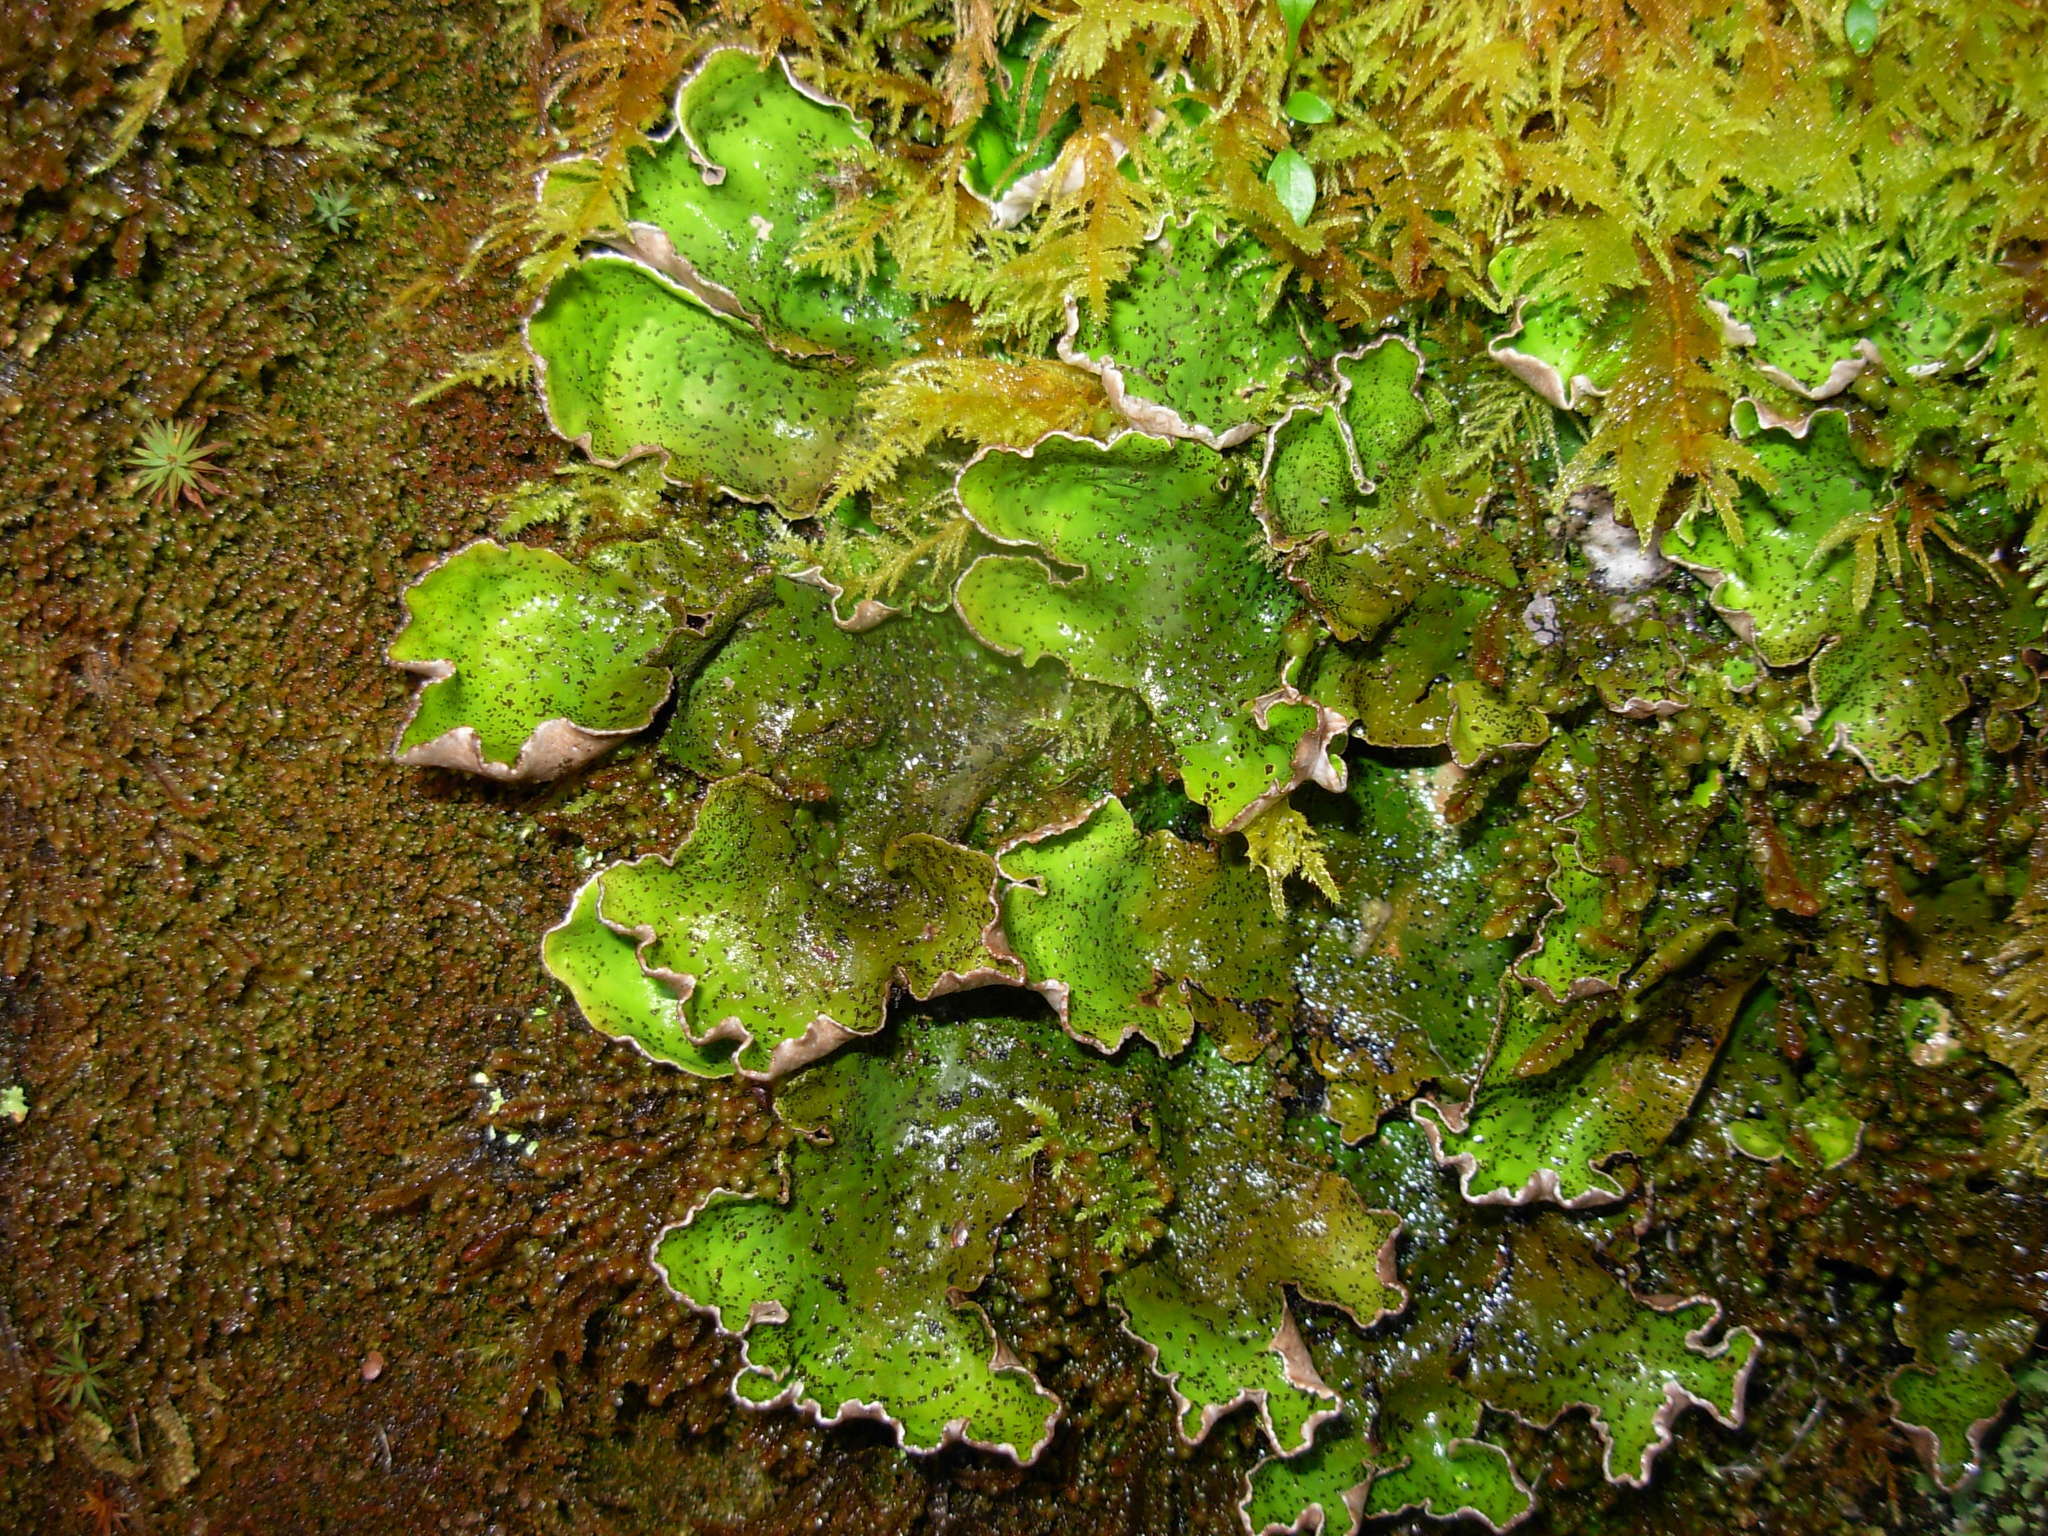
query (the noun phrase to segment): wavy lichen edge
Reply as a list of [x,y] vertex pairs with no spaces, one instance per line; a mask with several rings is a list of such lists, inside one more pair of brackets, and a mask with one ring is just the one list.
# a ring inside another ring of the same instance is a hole
[[[573,894],[562,918],[543,933],[542,951],[555,935],[569,932],[587,895],[597,920],[617,936],[633,941],[641,974],[672,992],[678,1030],[693,1047],[732,1044],[733,1071],[745,1081],[771,1083],[831,1054],[850,1041],[871,1037],[887,1025],[887,1002],[897,988],[919,1002],[986,985],[1023,985],[1022,967],[1003,939],[999,895],[1001,872],[993,868],[988,889],[989,920],[981,929],[983,950],[998,963],[962,971],[942,969],[923,992],[910,981],[902,961],[891,967],[883,983],[876,1024],[869,1029],[856,1029],[820,1011],[800,1035],[777,1042],[763,1067],[741,1066],[740,1059],[755,1038],[737,1016],[726,1016],[697,1031],[691,1028],[684,1011],[697,988],[697,974],[648,964],[644,952],[660,940],[652,924],[624,924],[605,915],[602,880],[621,865],[609,865],[590,876]],[[606,1028],[584,1016],[596,1032],[631,1046],[652,1062],[677,1067],[631,1034]],[[697,835],[695,827],[669,855],[649,854],[628,864],[656,863],[669,870]],[[743,773],[712,786],[743,781],[760,785],[778,799],[786,798],[765,781]]]
[[[763,317],[751,311],[733,290],[704,276],[675,247],[666,230],[649,222],[629,220],[626,227],[627,243],[623,251],[700,299],[710,309],[750,325],[767,345],[790,356],[830,355],[829,349],[799,350],[772,336]],[[711,158],[689,133],[684,110],[684,97],[721,55],[736,54],[758,65],[759,55],[736,44],[727,44],[709,49],[678,83],[670,98],[670,128],[648,137],[651,149],[672,141],[680,142],[707,186],[722,185],[727,167]],[[773,59],[794,91],[818,105],[844,114],[856,131],[866,138],[866,126],[850,107],[803,81],[786,56],[778,52]]]
[[[1237,831],[1308,781],[1341,793],[1349,779],[1343,758],[1330,755],[1329,744],[1345,735],[1351,724],[1349,717],[1292,687],[1284,678],[1287,668],[1282,666],[1278,685],[1248,702],[1255,724],[1265,730],[1272,708],[1289,705],[1311,706],[1317,714],[1314,723],[1294,744],[1287,778],[1271,787],[1215,830],[1218,837]],[[1048,584],[1054,588],[1080,583],[1091,575],[1089,564],[1052,556],[1028,539],[1005,538],[988,529],[959,492],[965,476],[984,459],[999,453],[1029,460],[1046,444],[1062,440],[1107,450],[1126,437],[1141,437],[1171,444],[1173,436],[1131,428],[1117,429],[1103,438],[1065,430],[1049,431],[1025,446],[995,444],[979,448],[953,477],[953,502],[980,536],[1000,547],[1030,551],[1046,571]],[[979,632],[959,604],[958,594],[971,570],[993,556],[981,555],[968,565],[953,585],[952,611],[975,641],[1002,655],[1020,656],[1021,650],[996,644]],[[841,627],[853,628],[861,622],[859,607]],[[1038,837],[1014,838],[1007,847]],[[1253,518],[1265,527],[1254,502]]]
[[[729,1400],[739,1407],[760,1413],[789,1406],[825,1429],[853,1420],[877,1421],[888,1428],[898,1449],[913,1455],[935,1455],[956,1444],[1001,1457],[1020,1467],[1032,1465],[1050,1443],[1065,1405],[1032,1374],[996,1333],[985,1308],[954,1291],[948,1297],[957,1310],[971,1312],[989,1335],[991,1371],[1014,1371],[1024,1376],[1038,1396],[1049,1404],[1039,1438],[1023,1451],[1008,1441],[983,1441],[967,1433],[965,1419],[949,1420],[935,1445],[909,1445],[902,1421],[890,1413],[884,1403],[848,1398],[828,1412],[817,1399],[802,1396],[800,1383],[790,1382],[771,1399],[748,1398],[738,1391],[738,1382],[750,1372],[777,1379],[776,1373],[751,1361],[748,1339],[757,1323],[787,1324],[788,1312],[778,1301],[756,1302],[737,1330],[726,1324],[721,1307],[700,1303],[674,1287],[659,1259],[660,1249],[672,1234],[688,1227],[721,1197],[750,1198],[746,1193],[721,1187],[706,1192],[681,1220],[659,1229],[648,1247],[648,1261],[670,1295],[692,1311],[709,1318],[719,1336],[738,1344],[740,1367],[725,1391]],[[778,1200],[786,1205],[792,1196],[786,1167]]]
[[1479,1091],[1476,1079],[1472,1096],[1455,1113],[1431,1097],[1419,1097],[1411,1103],[1411,1116],[1429,1142],[1432,1158],[1440,1167],[1457,1172],[1460,1197],[1469,1204],[1517,1207],[1547,1205],[1574,1212],[1620,1203],[1631,1193],[1607,1174],[1606,1164],[1632,1155],[1621,1149],[1586,1166],[1590,1178],[1606,1180],[1606,1188],[1590,1188],[1568,1199],[1563,1192],[1563,1175],[1557,1168],[1537,1168],[1516,1188],[1500,1187],[1474,1195],[1469,1184],[1478,1171],[1479,1159],[1475,1152],[1446,1153],[1443,1144],[1444,1132],[1462,1133]]
[[1598,386],[1586,374],[1576,374],[1567,382],[1556,366],[1547,360],[1509,345],[1525,329],[1522,314],[1525,301],[1517,300],[1510,330],[1487,343],[1487,354],[1524,382],[1541,398],[1559,410],[1575,412],[1583,410],[1589,400],[1604,396],[1608,391]]
[[[444,769],[468,773],[500,782],[526,784],[548,782],[587,764],[650,726],[673,692],[673,682],[651,701],[642,719],[622,726],[602,728],[580,725],[563,715],[539,720],[510,762],[493,760],[485,755],[481,735],[473,725],[458,725],[408,749],[404,743],[426,703],[429,688],[457,677],[458,664],[446,658],[402,659],[394,654],[420,618],[402,595],[406,617],[385,647],[386,662],[425,680],[425,686],[416,691],[393,740],[393,759],[402,766]],[[504,548],[488,537],[475,539],[441,559],[407,586],[407,596],[457,559],[475,550]]]

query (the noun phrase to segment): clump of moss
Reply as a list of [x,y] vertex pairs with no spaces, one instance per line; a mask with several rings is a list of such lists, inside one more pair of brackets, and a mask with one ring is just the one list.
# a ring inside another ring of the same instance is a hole
[[[1853,1371],[1855,1434],[1893,1433],[1944,1487],[1970,1476],[2048,1301],[2018,1270],[1995,1285],[1893,1210],[1998,1227],[2024,1255],[2043,1251],[2035,1168],[2042,610],[2029,579],[2045,422],[2036,331],[2043,204],[2033,17],[1935,6],[1842,18],[1806,9],[1198,6],[1168,15],[1118,1],[1077,7],[790,5],[678,28],[653,10],[599,8],[562,62],[557,108],[582,156],[549,166],[523,228],[536,307],[524,334],[551,423],[615,480],[562,515],[585,561],[563,601],[444,612],[467,550],[414,589],[415,622],[481,640],[422,660],[557,713],[437,689],[437,726],[481,735],[611,719],[636,668],[674,679],[661,746],[696,822],[680,845],[598,872],[549,936],[546,962],[592,1024],[686,1073],[768,1082],[792,1142],[779,1198],[700,1203],[658,1249],[670,1286],[737,1341],[736,1399],[881,1420],[913,1451],[965,1441],[1029,1463],[1060,1414],[1039,1312],[1052,1296],[1140,1341],[1190,1447],[1247,1405],[1257,1426],[1242,1519],[1254,1531],[1360,1510],[1520,1520],[1544,1483],[1535,1434],[1588,1409],[1602,1488],[1643,1485],[1687,1404],[1740,1429],[1752,1364],[1841,1326],[1813,1277],[1851,1262],[1899,1287],[1895,1335]],[[1855,1227],[1728,1236],[1701,1190],[1757,1184],[1858,1213]],[[1147,1152],[1145,1173],[1077,1195],[1055,1131],[1082,1114]],[[889,997],[963,993],[956,1022],[888,1025]],[[1648,1170],[1687,1194],[1662,1260]],[[1997,1187],[1998,1219],[1950,1175],[1962,1161]],[[1014,1015],[1015,986],[1041,994],[1063,1033]],[[1750,1307],[1783,1274],[1800,1301]]]

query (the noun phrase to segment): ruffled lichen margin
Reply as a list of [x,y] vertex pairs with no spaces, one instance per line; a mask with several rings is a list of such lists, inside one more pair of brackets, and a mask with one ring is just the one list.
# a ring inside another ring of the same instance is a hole
[[[1746,1351],[1720,1399],[1666,1380],[1639,1463],[1603,1475],[1639,1486],[1688,1404],[1740,1426],[1759,1334],[1740,1324],[1710,1345],[1734,1277],[1635,1250],[1610,1210],[1650,1212],[1651,1182],[1761,1179],[1686,1160],[1699,1138],[1773,1112],[1722,1081],[1771,1046],[1856,1131],[1843,1158],[1775,1160],[1824,1181],[1882,1158],[1861,1118],[1883,1114],[1870,1060],[1898,1078],[1941,1065],[1886,1037],[1898,955],[1957,1008],[1973,1050],[2011,1062],[1983,972],[2001,942],[2024,959],[2030,883],[2013,854],[2031,834],[2040,614],[2026,582],[2034,480],[2015,444],[2028,441],[2025,253],[1944,244],[1903,220],[1874,220],[1845,258],[1819,190],[1712,211],[1692,242],[1579,190],[1512,220],[1410,219],[1403,266],[1374,258],[1371,151],[1322,145],[1306,209],[1230,173],[1245,97],[1155,68],[1141,122],[1099,123],[1085,83],[1110,63],[1198,54],[1247,78],[1301,79],[1276,142],[1372,107],[1347,65],[1360,40],[1309,5],[1097,36],[1070,15],[981,41],[1017,90],[1049,56],[1073,114],[1043,110],[1018,199],[970,184],[992,224],[899,240],[929,198],[835,42],[807,59],[709,48],[678,90],[672,130],[640,141],[615,175],[682,153],[711,198],[728,176],[684,127],[699,82],[745,79],[754,110],[838,123],[831,166],[793,181],[832,196],[751,211],[757,242],[793,240],[787,271],[715,278],[683,228],[634,217],[555,273],[643,271],[744,410],[779,412],[800,452],[767,467],[693,420],[668,440],[585,427],[572,438],[601,467],[661,455],[675,520],[736,499],[784,516],[719,574],[669,578],[652,551],[635,576],[675,612],[708,613],[742,566],[819,586],[854,656],[844,699],[818,696],[800,671],[723,682],[762,727],[730,747],[764,786],[821,902],[847,912],[886,902],[905,837],[991,861],[980,900],[1072,924],[1038,951],[995,916],[972,926],[983,961],[924,971],[887,963],[861,1028],[821,1010],[741,1074],[808,1084],[900,1039],[883,1020],[890,996],[1036,989],[1107,1082],[1141,1056],[1164,1085],[1244,1067],[1298,1107],[1270,1127],[1292,1181],[1323,1181],[1406,1112],[1464,1207],[1541,1209],[1635,1272],[1621,1293],[1646,1316],[1709,1305],[1682,1348],[1702,1360]],[[1204,1371],[1279,1369],[1284,1387],[1323,1401],[1281,1432],[1270,1387],[1243,1382],[1198,1404],[1118,1292],[1193,1253],[1197,1175],[1073,1174],[1186,1150],[1135,1109],[1099,1149],[1026,1084],[1018,1154],[1117,1264],[1052,1268],[1124,1319],[1198,1440],[1246,1402],[1282,1460],[1316,1444],[1344,1398],[1314,1362],[1355,1327],[1413,1319],[1385,1305],[1292,1302],[1246,1364],[1198,1279],[1184,1301]],[[646,958],[691,906],[623,925],[603,910],[605,871],[576,900],[614,938],[624,998],[670,997],[683,1049],[609,1029],[692,1073],[732,1069],[690,1053],[759,1043],[727,1020],[679,1024],[703,976]],[[955,686],[934,624],[981,648],[974,688],[1044,689],[1034,718],[975,741],[968,715],[928,730],[929,692]],[[1905,1333],[1936,1411],[2005,1398],[2010,1365]],[[1021,365],[1041,390],[1016,441],[974,389],[977,363]],[[1002,1340],[1000,1265],[949,1297],[989,1328],[991,1375],[1031,1367]],[[922,423],[902,414],[895,370],[931,345],[952,370]],[[1948,1484],[1979,1460],[1986,1417],[1970,1418],[1962,1446],[1900,1413]],[[553,424],[568,309],[524,337]],[[789,281],[829,294],[857,341],[803,335]],[[817,970],[736,966],[729,985],[767,984],[801,1016]],[[1605,77],[1557,121],[1578,155],[1622,84]],[[1104,872],[1074,851],[1109,805],[1136,831]],[[1888,22],[1877,51],[1903,101],[1924,35]],[[2032,1082],[1995,1092],[1998,1148],[2024,1144]],[[967,1440],[1028,1462],[1045,1436],[984,1440],[952,1420],[914,1448]],[[1756,67],[1701,19],[1702,81]],[[664,750],[698,730],[687,640]],[[1390,339],[1413,361],[1413,380],[1353,388]],[[1469,17],[1407,40],[1442,57],[1491,29]],[[626,406],[662,398],[663,370],[630,350]],[[1246,382],[1221,401],[1201,357],[1244,358]],[[1112,966],[1089,951],[1091,901],[1109,939],[1142,934]],[[1615,1445],[1594,1395],[1521,1418],[1543,1427],[1582,1407]],[[1856,176],[1889,187],[1884,148],[1859,146]],[[879,1394],[806,1411],[892,1417]],[[1731,178],[1796,178],[1797,153]],[[790,1323],[765,1302],[731,1338]],[[1125,1021],[1098,1033],[1076,1023],[1082,1003]],[[1366,1269],[1391,1289],[1392,1234]],[[799,129],[762,153],[813,154]],[[1506,1458],[1498,1494],[1534,1487]],[[1817,386],[1799,368],[1847,349]],[[1977,83],[2012,94],[1987,53]],[[1209,624],[1206,655],[1175,626]]]

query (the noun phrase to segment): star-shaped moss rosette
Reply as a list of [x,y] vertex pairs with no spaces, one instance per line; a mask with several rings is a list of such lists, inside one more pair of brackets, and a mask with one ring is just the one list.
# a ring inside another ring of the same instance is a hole
[[1144,249],[1099,316],[1069,299],[1067,333],[1059,342],[1060,357],[1100,374],[1112,405],[1141,431],[1226,449],[1252,439],[1295,398],[1318,392],[1316,376],[1339,343],[1333,330],[1280,296],[1286,273],[1256,241],[1222,235],[1206,217],[1169,223]]
[[984,452],[963,471],[957,488],[961,504],[979,529],[996,542],[1038,552],[982,555],[963,573],[954,592],[957,611],[978,639],[1029,664],[1055,656],[1077,677],[1131,689],[1175,743],[1189,796],[1205,805],[1218,832],[1236,829],[1304,781],[1341,787],[1343,770],[1328,748],[1345,721],[1286,684],[1288,632],[1300,613],[1300,599],[1246,547],[1259,533],[1239,465],[1205,446],[1130,433],[1104,443],[1055,435],[1028,450]]
[[[544,959],[595,1027],[634,1043],[651,1056],[700,1074],[775,1078],[881,1027],[889,997],[898,984],[918,999],[1016,976],[1013,965],[984,941],[994,917],[995,864],[988,856],[922,833],[908,834],[889,846],[878,869],[844,878],[813,814],[756,777],[738,776],[712,785],[686,842],[671,857],[650,856],[604,869],[588,883],[544,946]],[[637,975],[624,963],[630,947]]]
[[659,452],[671,480],[708,486],[800,516],[813,509],[829,484],[854,420],[857,385],[849,365],[883,362],[904,352],[909,302],[884,279],[848,286],[796,266],[793,256],[804,231],[833,206],[828,176],[862,151],[866,137],[847,111],[814,95],[778,60],[766,69],[744,50],[714,50],[677,91],[674,132],[632,164],[625,250],[594,252],[556,281],[526,328],[550,423],[602,465]]
[[398,739],[395,754],[406,765],[451,768],[518,783],[551,779],[582,765],[650,724],[672,689],[669,669],[656,662],[677,626],[657,596],[618,579],[579,567],[546,550],[485,542],[469,545],[437,565],[405,593],[408,621],[389,648],[392,661],[429,679]]
[[1243,1508],[1253,1534],[1319,1529],[1331,1536],[1358,1531],[1368,1520],[1412,1511],[1441,1520],[1465,1514],[1497,1532],[1517,1523],[1534,1509],[1534,1497],[1504,1448],[1483,1437],[1487,1410],[1546,1427],[1573,1410],[1589,1411],[1604,1446],[1602,1468],[1608,1481],[1641,1487],[1684,1410],[1700,1406],[1731,1427],[1741,1422],[1747,1375],[1759,1342],[1744,1328],[1711,1340],[1720,1309],[1708,1299],[1638,1297],[1599,1254],[1603,1226],[1549,1212],[1529,1220],[1462,1207],[1412,1125],[1393,1120],[1371,1144],[1341,1159],[1354,1182],[1396,1206],[1402,1219],[1401,1265],[1412,1297],[1408,1311],[1367,1333],[1326,1312],[1304,1329],[1309,1356],[1347,1404],[1346,1413],[1317,1429],[1312,1450],[1256,1467]]
[[1250,865],[1226,860],[1215,849],[1160,831],[1141,836],[1122,801],[1110,797],[1075,828],[1054,827],[1005,851],[998,862],[1010,883],[1001,895],[1003,933],[1036,989],[1048,997],[1071,1034],[1105,1051],[1117,1050],[1135,1033],[1169,1057],[1185,1049],[1196,1031],[1195,994],[1239,1004],[1290,1002],[1293,994],[1283,930],[1270,905],[1264,880]]

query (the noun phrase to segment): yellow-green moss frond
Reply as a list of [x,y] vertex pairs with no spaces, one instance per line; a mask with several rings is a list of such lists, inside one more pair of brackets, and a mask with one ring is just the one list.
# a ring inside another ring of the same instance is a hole
[[861,438],[842,467],[833,495],[848,495],[874,488],[889,480],[905,461],[945,436],[975,447],[1026,446],[1054,432],[1095,433],[1107,425],[1108,408],[1099,382],[1092,374],[1053,360],[1010,362],[984,358],[912,359],[885,372],[864,392]]

